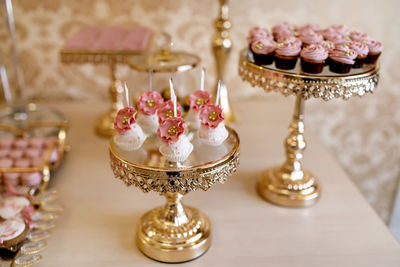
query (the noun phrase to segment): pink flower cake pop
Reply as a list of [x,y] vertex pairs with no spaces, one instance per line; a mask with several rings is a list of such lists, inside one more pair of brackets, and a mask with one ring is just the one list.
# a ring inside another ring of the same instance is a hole
[[208,92],[204,90],[204,84],[205,70],[203,67],[202,71],[201,82],[200,90],[198,90],[194,92],[189,95],[189,99],[190,109],[188,113],[185,118],[186,120],[189,124],[191,129],[195,130],[199,129],[201,124],[200,122],[200,118],[199,114],[200,110],[203,105],[206,105],[211,103],[211,96]]
[[182,162],[186,160],[189,156],[193,149],[193,146],[186,135],[184,134],[185,128],[185,121],[181,118],[177,116],[177,108],[176,97],[173,88],[172,79],[170,79],[171,98],[174,105],[174,117],[169,117],[162,121],[158,129],[158,136],[162,143],[159,149],[160,153],[167,159],[172,162]]
[[140,95],[136,103],[139,112],[137,117],[137,121],[147,135],[155,134],[157,131],[159,125],[157,113],[158,108],[164,103],[164,101],[160,93],[156,92],[157,91],[152,91],[152,76],[150,72],[149,76],[150,90]]
[[[228,132],[225,127],[224,122],[224,118],[222,114],[222,108],[217,104],[209,104],[201,107],[200,113],[201,126],[198,132],[198,138],[204,143],[213,146],[219,146],[225,141],[228,136]],[[218,87],[218,91],[216,99],[216,103],[220,102],[219,101],[219,93],[221,86],[221,81],[219,81]]]
[[116,117],[114,121],[114,127],[117,133],[114,137],[114,143],[124,150],[131,151],[139,149],[142,145],[146,138],[146,136],[141,127],[136,123],[135,116],[137,112],[133,107],[127,107],[119,110]]

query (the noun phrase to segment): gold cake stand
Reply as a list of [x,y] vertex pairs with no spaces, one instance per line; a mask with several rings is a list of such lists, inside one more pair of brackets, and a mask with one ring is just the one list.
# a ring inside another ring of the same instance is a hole
[[136,238],[139,249],[147,256],[158,261],[172,263],[183,262],[197,258],[206,252],[211,242],[211,223],[205,214],[193,207],[184,206],[181,200],[183,195],[198,189],[207,190],[214,184],[218,182],[222,183],[237,170],[239,162],[239,138],[236,132],[231,128],[227,127],[230,135],[220,147],[204,147],[197,138],[193,140],[194,150],[186,161],[178,164],[169,162],[159,153],[158,148],[161,144],[156,136],[147,139],[140,150],[131,152],[124,151],[117,147],[111,139],[110,148],[111,167],[116,178],[122,180],[126,185],[139,187],[143,192],[155,191],[166,197],[167,203],[162,207],[157,207],[144,214],[138,224]]
[[301,161],[306,145],[304,137],[304,111],[305,101],[311,97],[320,98],[326,101],[336,98],[348,99],[354,96],[362,96],[367,93],[372,93],[378,84],[379,76],[379,63],[372,65],[366,65],[359,69],[352,69],[349,74],[337,74],[330,72],[326,66],[322,73],[313,75],[302,73],[299,60],[295,69],[288,71],[277,69],[274,64],[261,66],[254,63],[252,55],[246,48],[240,52],[239,67],[239,74],[243,80],[248,82],[253,86],[261,87],[267,92],[274,91],[279,92],[286,96],[295,95],[296,99],[293,119],[289,127],[289,136],[285,139],[286,161],[281,165],[267,169],[260,177],[257,186],[259,194],[265,199],[275,204],[290,207],[303,207],[312,205],[319,199],[321,192],[321,184],[318,178],[303,167]]

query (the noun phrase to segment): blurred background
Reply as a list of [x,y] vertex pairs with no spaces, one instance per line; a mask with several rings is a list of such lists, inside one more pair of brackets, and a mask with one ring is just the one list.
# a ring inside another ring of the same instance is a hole
[[[384,221],[389,224],[396,201],[400,171],[400,108],[400,77],[397,73],[399,64],[400,17],[398,13],[400,6],[399,0],[375,1],[368,0],[300,1],[230,0],[231,35],[233,46],[226,73],[226,80],[232,98],[264,97],[267,103],[283,96],[276,94],[266,94],[257,88],[252,88],[238,77],[238,52],[247,45],[246,38],[250,26],[270,27],[285,20],[295,24],[316,23],[324,27],[334,24],[343,24],[366,33],[384,44],[384,50],[381,60],[381,80],[377,91],[372,95],[365,95],[363,99],[337,100],[326,103],[321,100],[310,100],[307,105],[306,118],[308,128],[315,132],[332,152],[365,197]],[[157,31],[166,31],[174,37],[176,49],[189,51],[202,57],[202,65],[208,69],[206,83],[210,91],[215,82],[215,68],[211,45],[211,39],[214,32],[213,22],[218,13],[218,0],[191,1],[177,0],[162,1],[150,0],[43,0],[39,1],[25,0],[13,0],[18,42],[18,51],[25,79],[25,95],[33,101],[107,101],[110,78],[109,67],[104,65],[65,65],[61,63],[59,52],[66,40],[70,37],[83,25],[142,25]],[[0,55],[7,69],[11,85],[15,85],[16,80],[11,63],[11,39],[6,23],[5,13],[2,9],[0,27]],[[138,74],[122,66],[118,70],[123,79],[128,79],[133,90],[143,90],[140,86],[147,85],[147,76]],[[198,80],[199,73],[192,73],[185,86],[192,86],[189,79]]]

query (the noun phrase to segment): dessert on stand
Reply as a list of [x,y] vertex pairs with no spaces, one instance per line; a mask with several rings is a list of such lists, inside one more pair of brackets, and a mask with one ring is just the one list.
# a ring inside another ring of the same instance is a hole
[[[163,262],[175,263],[188,261],[197,258],[206,252],[211,242],[211,223],[205,214],[196,208],[183,205],[181,200],[185,194],[198,189],[207,190],[214,184],[218,182],[222,183],[236,171],[239,161],[239,138],[236,132],[230,127],[226,127],[227,137],[217,146],[206,145],[193,134],[191,141],[186,134],[186,123],[179,113],[177,99],[173,89],[172,79],[170,79],[171,99],[172,107],[168,107],[172,113],[163,111],[157,134],[148,136],[142,146],[137,151],[128,151],[119,146],[111,138],[110,145],[110,155],[111,165],[115,178],[122,180],[128,186],[136,186],[146,193],[152,191],[157,192],[166,197],[167,202],[164,206],[158,207],[144,214],[138,224],[136,240],[139,248],[144,254],[153,259]],[[215,121],[212,115],[209,120]],[[170,116],[164,116],[167,112]],[[127,118],[126,123],[131,118]],[[132,113],[132,117],[136,116]]]
[[244,49],[240,52],[239,67],[239,74],[243,80],[268,92],[273,91],[280,92],[285,96],[296,95],[295,108],[292,121],[289,127],[289,136],[285,139],[286,161],[281,165],[267,169],[260,177],[257,185],[258,191],[263,198],[277,205],[293,207],[303,207],[315,204],[321,194],[321,183],[317,177],[302,166],[301,160],[306,146],[304,135],[304,116],[305,100],[312,98],[321,98],[326,101],[338,98],[346,100],[355,96],[362,96],[375,90],[379,79],[379,63],[377,59],[381,53],[383,47],[381,43],[358,31],[351,31],[341,25],[334,25],[322,30],[318,25],[310,24],[300,27],[287,23],[281,23],[273,27],[271,32],[261,27],[256,27],[250,30],[248,39],[249,47]]

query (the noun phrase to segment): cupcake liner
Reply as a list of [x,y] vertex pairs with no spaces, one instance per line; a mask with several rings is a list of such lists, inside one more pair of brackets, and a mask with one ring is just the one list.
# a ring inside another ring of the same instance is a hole
[[325,62],[311,62],[301,59],[301,67],[303,72],[305,72],[315,74],[321,73],[323,71],[324,63]]
[[329,68],[331,72],[342,74],[349,73],[353,65],[343,63],[335,61],[331,59],[330,62]]
[[276,55],[275,58],[275,64],[277,68],[285,70],[290,70],[295,68],[297,61],[297,57],[290,57],[282,58]]

